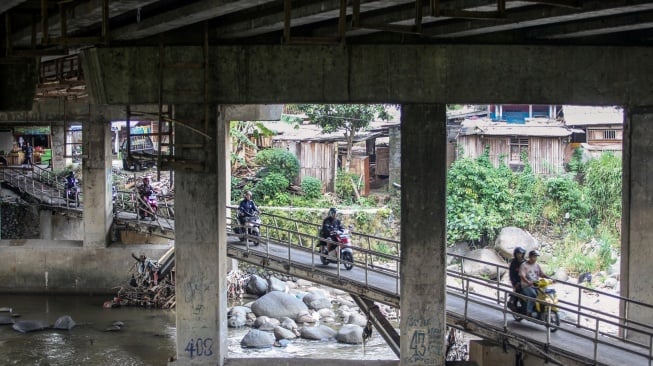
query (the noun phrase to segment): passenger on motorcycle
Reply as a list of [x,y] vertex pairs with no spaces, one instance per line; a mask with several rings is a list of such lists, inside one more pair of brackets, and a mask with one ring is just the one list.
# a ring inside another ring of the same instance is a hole
[[[509,276],[511,284],[513,288],[513,292],[520,293],[521,289],[519,271],[521,264],[525,261],[524,256],[526,252],[524,248],[519,246],[514,249],[513,254],[513,258],[510,263],[509,270]],[[513,296],[509,305],[514,306],[516,305],[517,298]]]
[[[532,284],[540,278],[551,278],[545,274],[537,262],[537,258],[541,254],[536,250],[531,250],[528,255],[528,260],[522,263],[519,270],[519,275],[521,280],[522,294],[532,298],[537,298],[537,291]],[[535,302],[530,299],[527,303],[527,314],[533,317],[537,317],[537,313],[533,311]]]
[[[332,240],[336,239],[332,237],[331,232],[335,230],[344,230],[344,228],[340,221],[336,218],[337,214],[336,208],[330,208],[328,215],[323,221],[320,236],[323,238],[331,238]],[[332,251],[335,244],[328,242],[327,245],[327,252]]]
[[260,213],[256,205],[252,199],[252,192],[248,190],[244,192],[244,199],[240,203],[238,211],[238,219],[240,224],[243,225],[245,224],[245,218],[260,214]]

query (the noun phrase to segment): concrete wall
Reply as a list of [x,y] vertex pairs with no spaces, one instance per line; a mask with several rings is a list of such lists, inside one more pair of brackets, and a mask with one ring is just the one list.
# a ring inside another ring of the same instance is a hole
[[[488,341],[476,340],[472,340],[470,343],[470,361],[474,361],[479,366],[515,365],[517,365],[516,360],[517,352],[518,351],[510,347],[505,350],[499,345]],[[523,366],[546,366],[551,365],[546,360],[527,353],[522,353],[521,357],[523,361]]]
[[76,217],[66,216],[59,213],[45,210],[41,210],[39,213],[40,221],[40,238],[44,240],[83,240],[84,223],[82,218]]
[[147,256],[157,259],[171,246],[159,245],[115,245],[105,248],[84,248],[81,241],[19,240],[0,240],[0,247],[0,282],[0,292],[59,293],[115,293],[114,287],[128,284],[131,269],[135,262],[131,255],[143,253]]

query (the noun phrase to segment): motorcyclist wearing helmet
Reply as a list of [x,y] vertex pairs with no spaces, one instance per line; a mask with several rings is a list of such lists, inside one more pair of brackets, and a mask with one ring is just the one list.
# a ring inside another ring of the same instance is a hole
[[252,192],[248,190],[244,192],[244,199],[240,203],[238,211],[238,219],[241,225],[245,225],[245,218],[257,215],[260,213],[255,203],[252,199]]
[[66,189],[71,189],[75,187],[76,183],[76,178],[74,172],[71,170],[66,177]]
[[[524,256],[526,251],[523,247],[519,246],[514,249],[513,254],[513,258],[510,263],[509,270],[509,276],[511,284],[513,288],[513,292],[519,293],[521,290],[519,271],[521,264],[525,261]],[[514,306],[518,298],[511,296],[511,300],[509,305]]]
[[[331,234],[333,230],[345,230],[339,219],[337,219],[337,209],[332,207],[328,212],[328,216],[323,220],[320,237],[325,238],[330,238],[334,239]],[[336,245],[327,241],[327,251],[330,252],[333,248]]]

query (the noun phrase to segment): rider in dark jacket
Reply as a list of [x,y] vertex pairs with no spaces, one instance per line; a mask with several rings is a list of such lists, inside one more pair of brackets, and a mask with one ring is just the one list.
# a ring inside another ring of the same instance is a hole
[[75,187],[76,185],[76,179],[73,171],[70,171],[68,175],[66,177],[66,189],[71,189]]
[[[330,238],[334,241],[336,239],[332,237],[331,232],[335,230],[344,230],[344,228],[340,221],[336,218],[337,212],[336,208],[330,208],[328,215],[323,221],[320,236],[323,238]],[[335,245],[332,243],[327,243],[327,251],[331,251]]]
[[[513,288],[513,292],[520,293],[521,291],[521,280],[519,274],[519,270],[521,265],[525,260],[524,256],[527,251],[522,247],[519,246],[514,249],[513,254],[513,258],[510,263],[509,270],[509,277]],[[517,299],[514,295],[513,297],[512,295],[510,305],[514,306]]]
[[238,211],[238,220],[242,226],[245,222],[245,218],[253,216],[260,213],[256,205],[252,199],[252,191],[245,191],[244,198],[240,203]]

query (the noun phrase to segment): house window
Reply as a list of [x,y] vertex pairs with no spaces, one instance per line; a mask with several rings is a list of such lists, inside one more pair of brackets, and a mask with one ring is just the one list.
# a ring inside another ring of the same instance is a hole
[[604,139],[607,140],[612,140],[616,139],[616,130],[605,130],[604,133]]
[[512,137],[510,141],[510,163],[518,163],[522,162],[522,155],[526,155],[528,152],[528,138],[522,138]]

